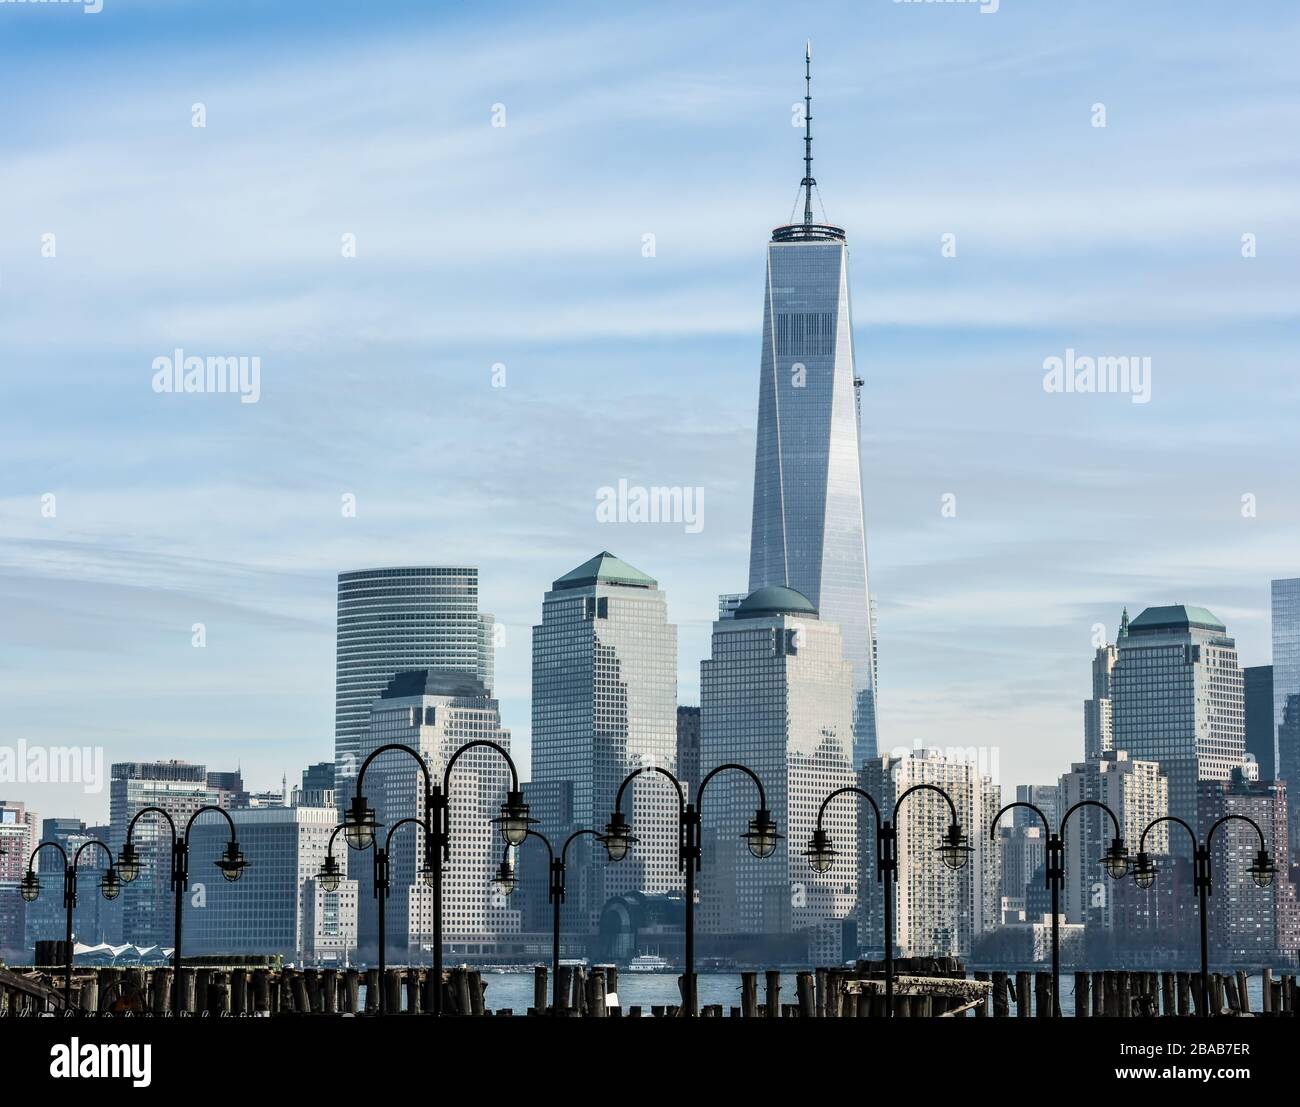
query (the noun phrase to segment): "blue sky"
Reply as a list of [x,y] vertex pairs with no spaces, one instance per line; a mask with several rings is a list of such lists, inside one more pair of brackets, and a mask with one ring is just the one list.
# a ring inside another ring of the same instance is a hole
[[[259,789],[333,754],[334,583],[338,570],[379,564],[468,563],[481,566],[483,604],[507,629],[497,662],[503,717],[528,759],[530,630],[550,581],[605,547],[660,579],[680,629],[679,700],[694,703],[717,593],[743,590],[747,571],[764,247],[771,227],[789,219],[802,166],[790,107],[802,94],[802,43],[814,42],[817,177],[827,217],[847,229],[863,402],[868,541],[879,613],[882,744],[996,747],[1003,785],[1052,779],[1080,755],[1094,623],[1113,633],[1122,605],[1204,603],[1228,622],[1247,664],[1268,661],[1268,578],[1300,574],[1297,450],[1297,12],[1291,4],[1003,2],[994,14],[969,4],[647,5],[158,3],[104,0],[104,9],[0,4],[5,111],[0,130],[0,743],[99,744],[107,761],[172,756],[243,769]],[[262,399],[153,393],[151,363],[174,350],[261,357]],[[1043,361],[1067,350],[1152,358],[1152,399],[1044,393]],[[619,482],[704,488],[705,527],[597,523],[596,489]],[[106,815],[108,792],[3,783],[0,792],[50,814]]]

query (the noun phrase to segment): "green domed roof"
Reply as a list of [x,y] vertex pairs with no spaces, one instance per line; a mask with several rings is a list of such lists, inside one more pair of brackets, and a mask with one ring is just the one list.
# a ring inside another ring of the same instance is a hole
[[748,595],[735,610],[734,619],[753,618],[790,614],[817,617],[817,610],[806,596],[796,590],[782,586],[770,585],[758,589]]

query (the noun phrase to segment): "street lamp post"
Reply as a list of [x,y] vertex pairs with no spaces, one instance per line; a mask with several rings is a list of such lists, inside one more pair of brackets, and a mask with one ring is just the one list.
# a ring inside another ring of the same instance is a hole
[[108,857],[109,867],[100,883],[100,891],[107,901],[116,898],[120,891],[119,877],[113,866],[113,857],[110,847],[100,839],[89,839],[78,847],[70,860],[64,846],[55,841],[43,841],[32,850],[27,870],[20,883],[20,893],[25,902],[34,902],[40,894],[40,881],[34,870],[34,861],[40,849],[51,848],[57,850],[63,859],[63,904],[66,913],[65,946],[65,972],[63,998],[65,1012],[71,1008],[71,982],[73,963],[73,914],[76,903],[77,891],[76,872],[81,852],[88,847],[95,846],[103,850]]
[[1128,856],[1117,817],[1107,805],[1095,800],[1082,800],[1073,805],[1060,820],[1059,830],[1054,832],[1042,810],[1029,801],[1018,801],[1005,805],[992,820],[989,839],[994,839],[1001,819],[1006,812],[1019,806],[1033,810],[1042,822],[1047,836],[1045,870],[1046,881],[1051,893],[1052,931],[1052,997],[1053,1015],[1060,1018],[1059,927],[1059,895],[1064,882],[1064,833],[1070,816],[1078,809],[1091,806],[1106,811],[1116,832],[1111,844],[1102,859],[1104,869],[1112,879],[1122,879],[1128,870]]
[[1145,850],[1146,834],[1159,823],[1168,822],[1182,826],[1191,837],[1194,849],[1194,888],[1199,902],[1201,967],[1200,980],[1200,1010],[1203,1017],[1209,1017],[1208,924],[1208,897],[1212,891],[1211,848],[1214,834],[1223,824],[1233,820],[1243,821],[1253,827],[1258,836],[1260,848],[1254,860],[1246,869],[1258,887],[1267,888],[1272,883],[1276,868],[1268,852],[1262,830],[1254,820],[1242,814],[1230,813],[1217,820],[1210,828],[1203,843],[1198,841],[1192,828],[1182,819],[1176,816],[1163,816],[1152,821],[1142,832],[1134,874],[1134,880],[1140,888],[1149,889],[1157,877],[1157,867]]
[[775,851],[780,835],[768,809],[764,788],[757,775],[746,766],[736,763],[725,763],[711,770],[699,783],[694,804],[688,803],[682,783],[668,770],[656,765],[649,765],[633,770],[621,783],[616,796],[614,811],[603,835],[598,836],[612,862],[622,860],[636,840],[621,811],[623,793],[634,778],[645,772],[658,772],[674,784],[679,802],[678,841],[678,864],[685,874],[684,908],[685,912],[685,969],[683,995],[685,1015],[693,1018],[697,1013],[694,962],[694,925],[695,875],[702,863],[700,807],[705,788],[714,777],[725,770],[735,770],[747,774],[759,791],[759,805],[747,831],[740,836],[747,842],[752,855],[760,859],[770,857]]
[[869,802],[875,818],[877,846],[877,880],[884,882],[884,924],[886,1007],[887,1018],[894,1016],[893,907],[892,892],[898,869],[897,819],[903,803],[911,794],[924,790],[936,792],[945,800],[951,812],[951,823],[943,841],[937,848],[945,865],[954,870],[962,868],[967,862],[971,849],[958,822],[956,808],[947,792],[936,785],[923,783],[911,787],[898,797],[890,820],[883,820],[877,802],[869,793],[855,786],[845,786],[828,794],[819,807],[816,826],[805,853],[811,868],[818,873],[827,873],[833,864],[836,851],[822,824],[825,810],[832,800],[843,794],[853,794]]
[[[434,895],[434,962],[433,1015],[440,1015],[442,1008],[442,863],[450,859],[450,825],[448,795],[452,770],[460,757],[471,749],[485,747],[496,750],[505,760],[510,770],[512,783],[499,817],[494,820],[508,844],[517,846],[525,839],[531,820],[522,796],[516,767],[508,752],[497,743],[486,739],[475,739],[459,747],[447,762],[441,785],[434,784],[424,759],[411,747],[397,743],[380,746],[367,757],[358,772],[356,792],[343,827],[348,845],[355,849],[365,849],[374,843],[377,826],[374,812],[367,803],[363,789],[365,771],[376,757],[387,751],[403,751],[415,758],[421,768],[425,782],[425,813],[428,821],[420,824],[426,829],[426,869],[433,872],[432,888]],[[377,886],[374,894],[381,895]]]
[[191,816],[182,835],[178,836],[171,816],[164,809],[154,806],[143,808],[134,815],[128,826],[126,840],[120,852],[117,867],[120,878],[125,883],[133,882],[140,873],[139,858],[132,840],[135,825],[144,815],[152,813],[160,815],[168,827],[171,838],[171,870],[170,883],[174,892],[173,1011],[179,1017],[180,985],[179,971],[181,964],[183,902],[188,880],[189,838],[196,820],[207,811],[216,812],[224,818],[230,828],[230,838],[224,854],[214,862],[226,880],[237,881],[249,863],[240,850],[234,823],[227,811],[216,805],[203,805]]
[[[548,852],[550,877],[548,897],[553,909],[552,966],[553,1016],[559,1016],[561,1009],[558,968],[560,960],[561,904],[565,901],[567,852],[572,841],[584,836],[591,836],[600,841],[602,836],[596,831],[589,829],[579,829],[570,834],[563,844],[557,857],[549,839],[539,832],[528,829],[526,837],[536,838],[546,846]],[[517,881],[513,868],[509,863],[508,854],[511,847],[507,844],[501,865],[495,877],[495,883],[504,895],[513,894]]]

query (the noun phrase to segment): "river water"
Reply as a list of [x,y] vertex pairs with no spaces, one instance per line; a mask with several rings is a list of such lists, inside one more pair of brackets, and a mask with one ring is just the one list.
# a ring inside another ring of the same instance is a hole
[[[647,1016],[652,1006],[681,1004],[676,973],[633,973],[623,970],[618,973],[618,1000],[625,1013],[630,1006],[639,1005]],[[534,981],[532,973],[486,973],[482,976],[486,984],[485,1004],[491,1011],[509,1007],[517,1014],[524,1014],[532,1004]],[[699,1006],[722,1004],[724,1016],[741,1003],[741,978],[739,973],[702,973],[697,976]],[[1061,1011],[1068,1017],[1074,1014],[1073,973],[1063,973]],[[1254,974],[1247,979],[1251,1011],[1262,1011],[1262,976]],[[795,973],[784,973],[782,978],[781,999],[782,1004],[797,1002]],[[765,998],[764,973],[758,973],[758,998],[761,1006]],[[548,976],[548,998],[552,984]]]

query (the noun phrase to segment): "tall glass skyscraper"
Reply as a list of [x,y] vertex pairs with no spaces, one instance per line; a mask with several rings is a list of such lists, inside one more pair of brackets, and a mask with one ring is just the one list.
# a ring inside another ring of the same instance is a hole
[[[1222,622],[1205,608],[1181,605],[1150,607],[1128,624],[1127,632],[1120,636],[1112,684],[1114,749],[1127,751],[1131,759],[1157,762],[1168,779],[1168,812],[1196,826],[1198,785],[1203,781],[1227,781],[1246,757],[1244,689],[1235,642]],[[1175,835],[1170,842],[1171,853],[1187,852],[1186,836]]]
[[[1288,701],[1291,697],[1300,697],[1300,578],[1273,579],[1271,583],[1271,612],[1273,679],[1273,723],[1275,735],[1286,720]],[[1275,743],[1275,763],[1280,770],[1285,756]],[[1293,787],[1300,786],[1300,780],[1287,782]]]
[[337,602],[336,715],[336,770],[340,781],[337,798],[342,805],[350,798],[345,781],[359,770],[358,756],[374,702],[397,673],[428,668],[452,669],[476,675],[490,695],[493,684],[492,617],[478,612],[478,568],[463,566],[422,566],[369,569],[339,573]]
[[769,585],[790,587],[806,596],[824,619],[840,624],[845,658],[852,663],[855,699],[854,762],[857,767],[875,756],[877,744],[875,710],[876,646],[869,594],[860,448],[860,420],[848,283],[848,253],[843,229],[813,220],[812,207],[810,70],[806,70],[804,212],[802,222],[776,228],[768,245],[749,581],[750,592]]
[[[543,600],[541,622],[532,629],[532,778],[529,797],[538,796],[542,833],[558,836],[578,827],[601,828],[609,817],[620,782],[632,769],[652,764],[675,771],[677,751],[677,630],[667,619],[666,597],[653,578],[605,551],[555,580]],[[567,906],[577,928],[596,926],[601,908],[610,896],[631,892],[661,893],[681,886],[674,830],[678,803],[669,782],[655,774],[639,777],[625,794],[623,809],[641,839],[619,865],[591,864],[591,838],[579,839],[570,854],[572,875]],[[573,825],[558,825],[551,820],[563,810]],[[559,800],[561,788],[571,795]]]

